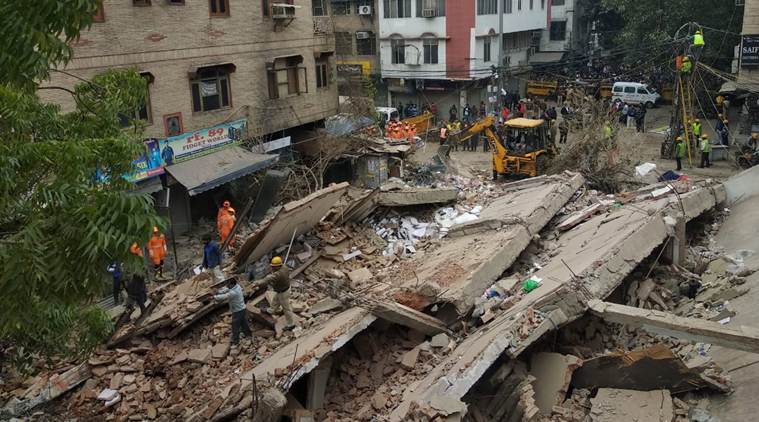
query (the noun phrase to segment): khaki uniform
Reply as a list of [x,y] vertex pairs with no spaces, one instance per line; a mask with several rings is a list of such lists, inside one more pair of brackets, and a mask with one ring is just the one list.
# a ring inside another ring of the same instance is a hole
[[294,325],[294,315],[290,303],[290,269],[283,265],[281,269],[265,277],[263,281],[267,284],[271,286],[275,293],[274,302],[272,305],[274,312],[278,312],[281,310],[285,316],[287,325]]

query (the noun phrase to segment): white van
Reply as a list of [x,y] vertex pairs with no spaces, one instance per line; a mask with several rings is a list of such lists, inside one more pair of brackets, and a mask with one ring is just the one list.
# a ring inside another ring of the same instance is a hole
[[649,87],[645,84],[633,82],[615,82],[612,88],[612,99],[617,100],[618,99],[629,104],[642,104],[649,108],[653,108],[661,97],[654,89]]
[[382,125],[384,125],[391,119],[399,119],[399,114],[397,109],[393,107],[376,107],[376,111],[380,118]]

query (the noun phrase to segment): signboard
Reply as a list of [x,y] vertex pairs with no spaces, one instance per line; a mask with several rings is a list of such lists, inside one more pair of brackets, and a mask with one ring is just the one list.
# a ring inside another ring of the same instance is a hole
[[743,36],[741,46],[741,66],[746,67],[759,66],[759,35],[747,35]]
[[280,149],[291,145],[291,136],[287,136],[282,138],[277,139],[261,144],[262,152],[266,153]]
[[165,166],[181,162],[207,154],[224,147],[236,144],[242,141],[246,128],[246,119],[241,119],[231,122],[225,123],[193,132],[185,133],[164,139],[148,139],[144,141],[145,151],[139,158],[133,161],[133,171],[124,177],[131,182],[137,182],[163,174]]

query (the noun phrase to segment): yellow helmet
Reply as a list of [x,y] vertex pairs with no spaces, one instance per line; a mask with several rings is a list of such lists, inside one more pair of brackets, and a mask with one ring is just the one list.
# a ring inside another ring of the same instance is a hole
[[683,137],[682,136],[678,136],[676,139],[676,141],[682,141],[683,139]]
[[688,56],[685,56],[683,59],[684,62],[689,62],[690,60]]
[[755,132],[751,134],[751,138],[753,139],[757,139],[759,136],[759,134],[758,134]]
[[274,256],[271,261],[271,266],[275,267],[279,267],[282,266],[283,262],[281,257],[279,256]]
[[696,30],[696,32],[695,33],[700,35],[701,34],[702,34],[701,30]]
[[701,137],[701,139],[708,139],[708,136],[705,134],[704,133]]

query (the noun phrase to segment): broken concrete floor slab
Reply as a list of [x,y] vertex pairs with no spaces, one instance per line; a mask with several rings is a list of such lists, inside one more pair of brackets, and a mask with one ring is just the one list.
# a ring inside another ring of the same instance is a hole
[[669,390],[639,391],[615,389],[598,389],[597,396],[591,399],[590,421],[595,422],[672,422],[675,416],[673,403]]
[[391,207],[398,206],[407,206],[433,204],[441,204],[451,202],[457,199],[458,189],[412,188],[407,188],[400,190],[381,191],[379,197],[379,205]]
[[[688,221],[725,200],[724,188],[720,185],[696,189],[687,193],[637,204],[633,207],[625,206],[610,213],[593,217],[586,222],[564,233],[559,239],[559,246],[549,263],[534,274],[544,280],[541,286],[523,296],[520,301],[486,325],[484,329],[470,335],[440,364],[426,377],[406,390],[402,402],[391,415],[391,420],[402,421],[411,407],[429,407],[436,402],[461,403],[461,399],[493,363],[506,351],[513,356],[538,339],[542,333],[583,315],[587,310],[587,301],[595,298],[602,299],[609,295],[637,265],[670,235],[663,218],[667,215],[678,215]],[[548,320],[535,324],[529,324],[528,336],[520,336],[520,328],[527,324],[525,315],[533,306],[536,310],[559,308],[567,319],[550,325]],[[441,409],[440,415],[449,415]]]
[[655,334],[670,336],[695,342],[715,344],[726,347],[755,353],[759,352],[759,329],[745,326],[728,327],[717,322],[707,321],[702,319],[681,317],[665,312],[628,306],[596,300],[592,300],[588,303],[593,314],[602,318],[607,321],[638,327]]
[[423,254],[415,259],[418,264],[413,278],[401,279],[400,287],[415,288],[437,302],[449,302],[454,304],[460,313],[465,313],[473,304],[475,299],[485,291],[518,257],[531,241],[533,236],[539,232],[583,184],[584,180],[581,175],[572,173],[548,177],[516,187],[484,208],[476,222],[453,227],[446,242],[432,252]]
[[575,356],[556,353],[538,353],[533,355],[530,363],[531,367],[530,374],[536,379],[533,382],[533,389],[535,393],[535,402],[541,413],[545,415],[550,415],[554,406],[563,402],[572,379],[573,372],[583,364],[582,360]]
[[347,189],[350,184],[343,182],[317,191],[302,199],[285,204],[272,218],[265,222],[244,242],[234,260],[237,266],[241,267],[250,260],[256,260],[277,246],[288,243],[294,232],[298,234],[304,234],[311,230],[330,210]]

